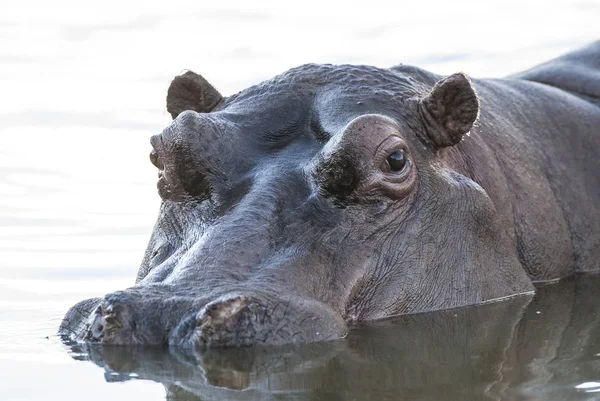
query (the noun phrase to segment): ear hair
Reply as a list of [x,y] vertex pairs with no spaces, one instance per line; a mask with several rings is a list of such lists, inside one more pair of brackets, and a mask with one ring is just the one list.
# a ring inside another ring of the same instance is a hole
[[427,129],[427,142],[437,149],[454,145],[461,141],[464,135],[471,129],[479,114],[479,100],[474,88],[466,74],[462,73],[456,73],[437,82],[429,94],[419,101],[419,108]]
[[183,74],[175,77],[171,83],[167,95],[167,109],[171,114],[174,119],[182,112],[186,110],[193,110],[200,113],[205,113],[209,112],[220,103],[223,98],[221,94],[205,79],[201,76],[191,71],[188,71]]

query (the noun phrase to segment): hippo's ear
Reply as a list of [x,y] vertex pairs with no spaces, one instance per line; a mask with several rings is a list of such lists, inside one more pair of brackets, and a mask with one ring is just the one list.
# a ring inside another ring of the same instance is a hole
[[476,92],[469,79],[464,73],[456,73],[437,82],[429,94],[420,100],[421,114],[427,126],[427,142],[437,149],[457,144],[472,127],[479,114],[479,102]]
[[174,119],[182,112],[188,110],[193,110],[200,113],[206,113],[211,111],[223,98],[221,94],[209,83],[201,76],[191,71],[188,71],[183,74],[174,78],[170,85],[167,95],[167,109]]

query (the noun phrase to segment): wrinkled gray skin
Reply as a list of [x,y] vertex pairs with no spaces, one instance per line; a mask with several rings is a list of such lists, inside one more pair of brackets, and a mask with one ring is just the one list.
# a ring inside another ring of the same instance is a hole
[[600,252],[600,41],[508,79],[471,80],[461,73],[445,77],[405,65],[384,69],[366,66],[303,65],[225,99],[198,74],[188,72],[174,79],[168,92],[167,106],[175,121],[152,140],[151,160],[159,169],[158,188],[163,204],[134,287],[76,304],[67,314],[60,331],[76,340],[115,344],[167,344],[177,346],[211,347],[312,342],[341,338],[354,323],[398,315],[473,305],[535,290],[532,282],[553,280],[599,268]]

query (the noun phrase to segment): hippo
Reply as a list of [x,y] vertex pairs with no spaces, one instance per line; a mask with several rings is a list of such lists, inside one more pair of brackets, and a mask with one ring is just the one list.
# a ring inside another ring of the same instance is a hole
[[534,285],[600,269],[600,41],[528,70],[502,79],[473,79],[461,72],[444,77],[407,64],[386,68],[358,65],[303,65],[225,98],[206,79],[190,70],[173,79],[167,93],[167,108],[174,121],[152,140],[151,162],[158,170],[158,191],[163,203],[133,287],[80,302],[68,311],[59,329],[64,338],[82,343],[156,345],[200,349],[262,345],[281,346],[343,339],[353,327],[382,318],[482,304],[535,293]]

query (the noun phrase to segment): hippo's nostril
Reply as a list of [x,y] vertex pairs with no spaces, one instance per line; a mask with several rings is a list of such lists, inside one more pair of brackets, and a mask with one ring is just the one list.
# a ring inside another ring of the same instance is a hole
[[86,340],[93,342],[117,342],[128,343],[125,341],[121,341],[126,338],[123,330],[126,325],[124,320],[128,319],[123,316],[125,310],[123,306],[105,303],[101,303],[90,316],[88,321],[87,328]]
[[103,333],[104,327],[102,324],[97,324],[96,326],[92,328],[92,336],[96,339],[101,339],[104,335],[104,331]]
[[237,296],[230,298],[217,300],[210,303],[203,308],[195,317],[195,328],[193,332],[198,345],[205,347],[222,346],[246,346],[251,345],[256,342],[257,316],[255,309],[259,305],[257,300],[244,296]]
[[104,336],[104,317],[100,314],[96,313],[93,317],[88,332],[88,340],[93,341],[100,341]]
[[200,318],[198,321],[197,325],[200,326],[207,324],[216,325],[223,325],[230,321],[241,311],[251,303],[251,299],[243,296],[239,296],[227,300],[214,302],[206,306],[204,310],[200,312]]
[[341,317],[337,313],[318,301],[302,298],[292,298],[281,300],[268,294],[248,295],[229,294],[221,297],[207,304],[198,312],[185,315],[169,334],[168,344],[175,346],[191,346],[203,349],[218,347],[242,347],[260,344],[277,345],[339,339],[345,335],[347,327]]

